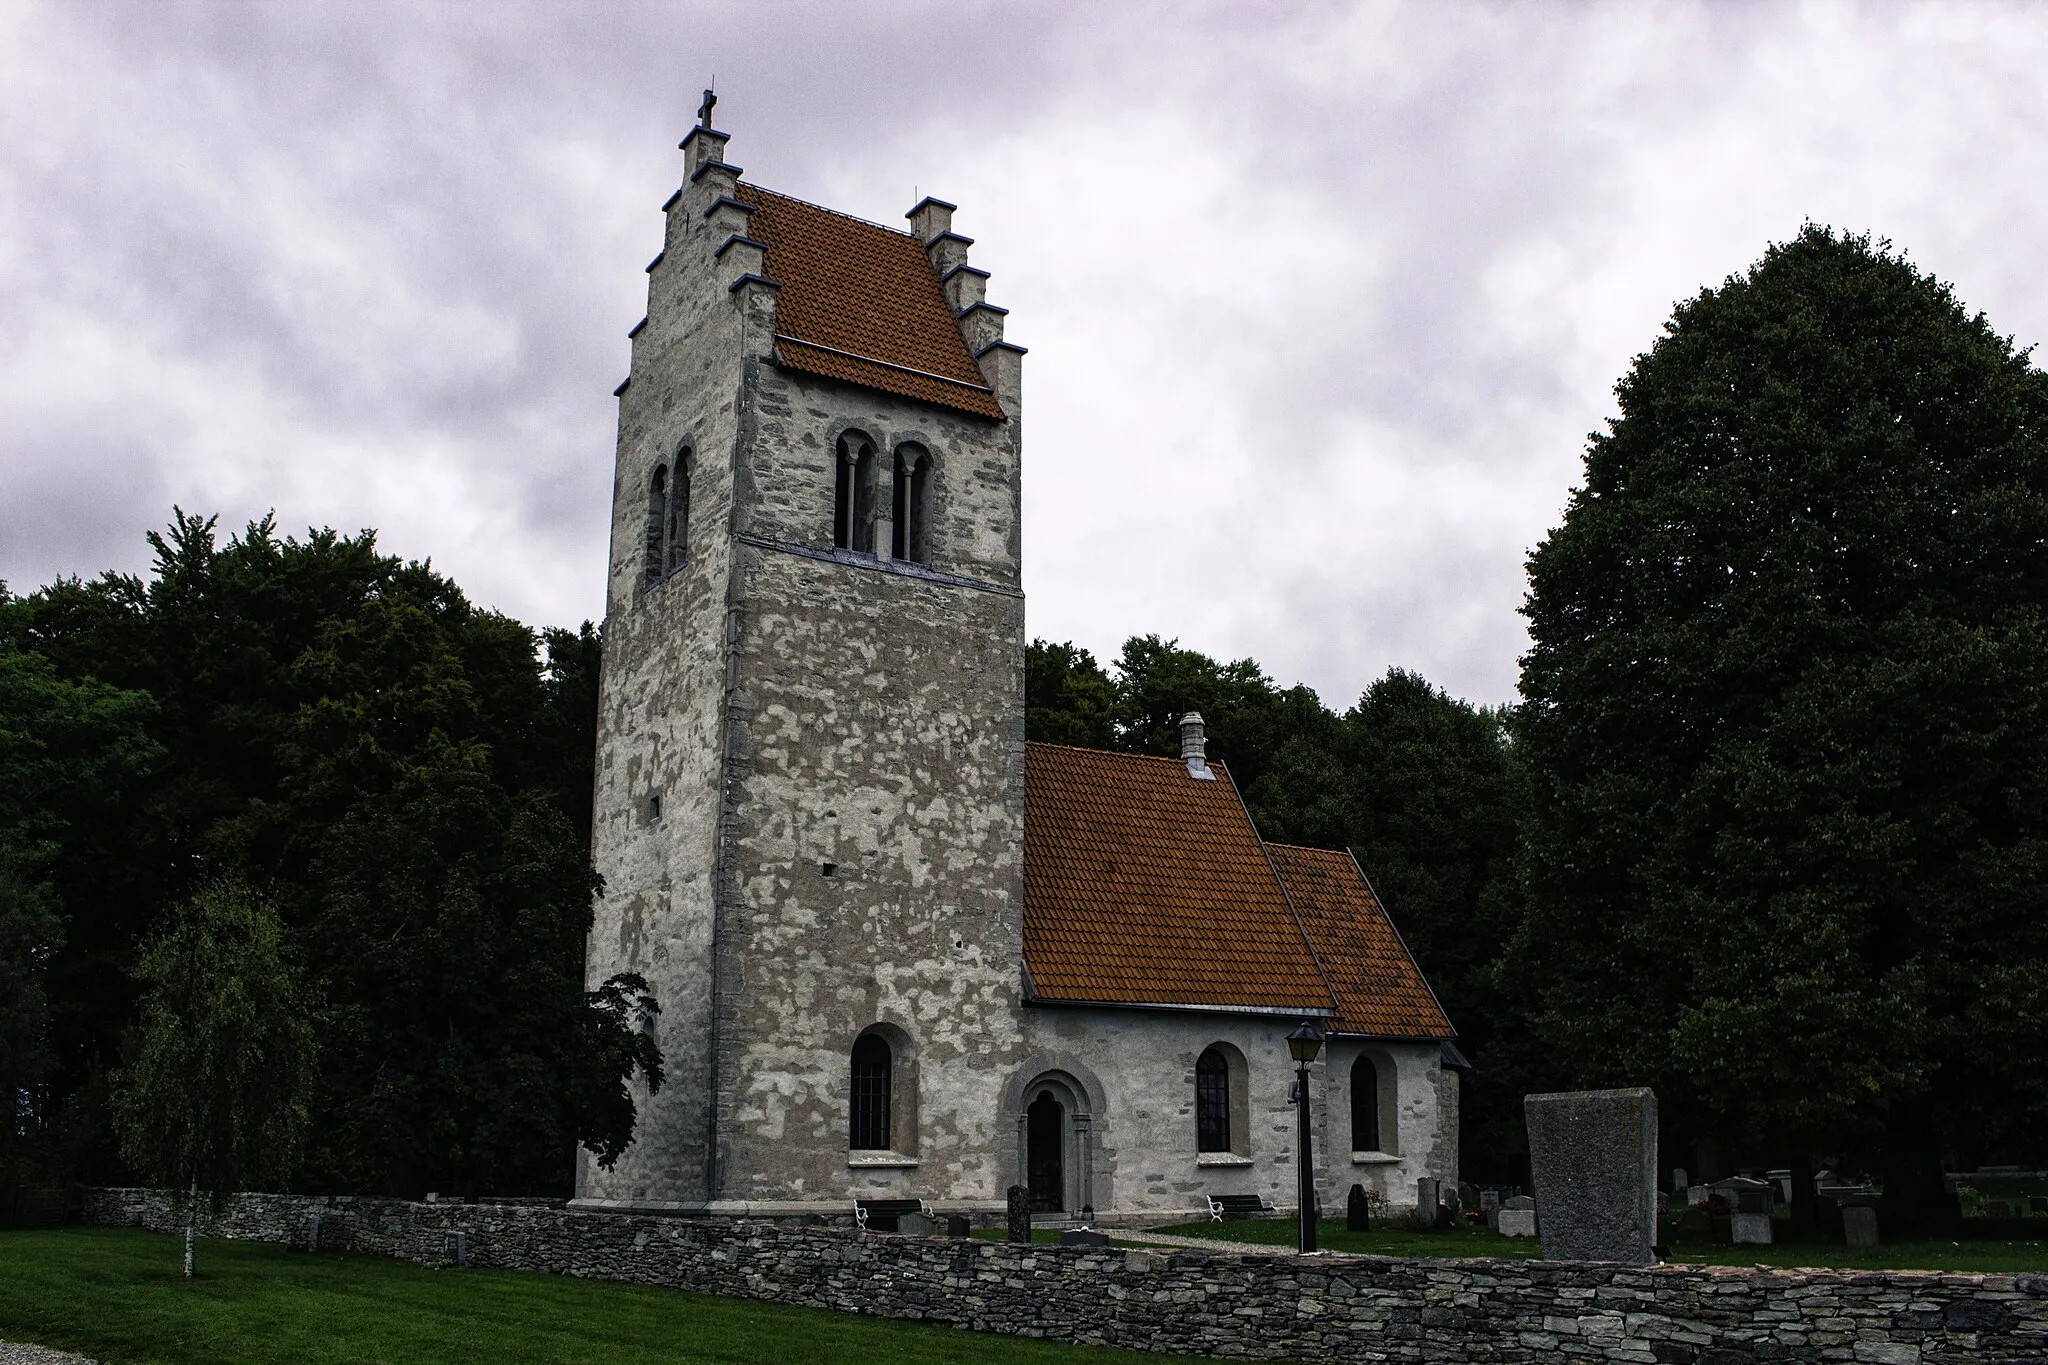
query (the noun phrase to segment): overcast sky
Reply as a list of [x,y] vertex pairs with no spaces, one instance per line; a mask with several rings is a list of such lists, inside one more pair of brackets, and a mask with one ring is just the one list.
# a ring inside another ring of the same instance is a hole
[[1125,635],[1153,631],[1313,686],[1337,707],[1397,663],[1479,702],[1513,697],[1526,553],[1556,520],[1617,379],[1682,297],[1745,266],[1808,219],[1888,237],[2024,345],[2048,333],[2048,6],[1708,4],[667,4],[0,4],[0,577],[19,593],[63,575],[146,568],[145,533],[179,505],[239,524],[274,507],[284,527],[377,528],[388,551],[431,559],[479,601],[543,625],[601,613],[615,402],[692,109],[715,73],[731,157],[752,181],[894,225],[920,192],[950,198],[1026,359],[1026,575],[1030,632],[1113,654]]

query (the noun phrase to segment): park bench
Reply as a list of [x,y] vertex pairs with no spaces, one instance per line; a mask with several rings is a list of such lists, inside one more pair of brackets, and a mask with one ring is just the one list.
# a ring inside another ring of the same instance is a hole
[[918,1199],[855,1199],[854,1204],[856,1224],[859,1231],[894,1232],[899,1231],[899,1219],[906,1214],[922,1214],[930,1219],[936,1216],[930,1205]]
[[1206,1195],[1210,1221],[1220,1222],[1229,1219],[1249,1218],[1272,1212],[1272,1207],[1259,1195],[1226,1195]]

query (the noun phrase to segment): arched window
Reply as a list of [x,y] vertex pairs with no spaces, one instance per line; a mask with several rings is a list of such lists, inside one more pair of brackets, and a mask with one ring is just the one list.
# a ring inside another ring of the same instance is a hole
[[835,480],[834,547],[875,554],[875,522],[879,511],[876,484],[878,463],[873,443],[861,433],[849,432],[838,440]]
[[909,444],[898,448],[895,455],[894,468],[892,558],[930,564],[928,524],[928,501],[931,459],[921,446]]
[[681,567],[687,560],[692,468],[693,464],[692,452],[685,446],[676,456],[674,480],[669,502],[667,532],[666,571],[671,572]]
[[1371,1058],[1361,1054],[1351,1067],[1350,1092],[1352,1146],[1353,1151],[1370,1152],[1382,1150],[1380,1132],[1380,1101],[1378,1068]]
[[645,579],[651,584],[659,581],[664,571],[664,538],[668,515],[668,494],[667,471],[664,465],[656,465],[650,478],[649,499],[645,532]]
[[1196,1065],[1196,1107],[1198,1152],[1228,1152],[1232,1150],[1230,1125],[1231,1103],[1228,1060],[1220,1049],[1212,1046],[1201,1053]]
[[893,1054],[888,1042],[876,1033],[866,1033],[856,1040],[851,1055],[852,1075],[849,1146],[853,1150],[890,1150],[890,1119]]

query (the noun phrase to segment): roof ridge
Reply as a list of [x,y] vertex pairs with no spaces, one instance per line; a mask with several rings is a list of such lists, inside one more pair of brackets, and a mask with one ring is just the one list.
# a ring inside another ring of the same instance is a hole
[[1116,749],[1104,749],[1093,746],[1066,744],[1052,741],[1026,740],[1026,747],[1058,749],[1123,758],[1144,759],[1175,764],[1177,766],[1184,764],[1185,760],[1171,756]]
[[913,233],[899,229],[787,193],[773,190],[753,182],[746,182],[746,187],[754,192],[796,204],[915,242],[916,238]]

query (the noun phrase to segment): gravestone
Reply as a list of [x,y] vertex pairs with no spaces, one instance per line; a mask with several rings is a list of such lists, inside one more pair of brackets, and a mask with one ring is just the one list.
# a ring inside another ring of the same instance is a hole
[[1773,1240],[1771,1211],[1775,1191],[1771,1182],[1745,1177],[1733,1177],[1716,1184],[1715,1188],[1731,1205],[1730,1236],[1733,1243],[1740,1245],[1771,1245]]
[[1481,1191],[1479,1198],[1479,1206],[1484,1215],[1486,1223],[1490,1229],[1498,1230],[1498,1216],[1501,1206],[1501,1197],[1497,1190],[1487,1189]]
[[1524,1102],[1535,1199],[1542,1212],[1541,1235],[1545,1259],[1611,1261],[1643,1265],[1654,1264],[1657,1238],[1657,1101],[1649,1088],[1624,1089],[1527,1095]]
[[970,1218],[963,1214],[952,1214],[946,1218],[947,1236],[951,1238],[967,1238],[971,1236],[972,1226]]
[[1089,1247],[1106,1247],[1108,1240],[1107,1234],[1095,1228],[1064,1228],[1060,1235],[1060,1245],[1064,1247],[1074,1246]]
[[1879,1246],[1878,1197],[1866,1195],[1854,1195],[1841,1200],[1840,1215],[1845,1244],[1851,1249],[1869,1249]]
[[1434,1227],[1437,1221],[1440,1203],[1439,1182],[1437,1178],[1424,1176],[1418,1179],[1417,1216],[1423,1227]]
[[930,1236],[937,1235],[939,1226],[935,1220],[920,1212],[906,1212],[896,1218],[896,1230],[899,1234],[917,1236]]
[[1014,1185],[1007,1188],[1007,1219],[1008,1241],[1012,1243],[1029,1244],[1031,1240],[1031,1200],[1028,1186]]
[[466,1268],[468,1264],[467,1253],[467,1238],[464,1232],[447,1232],[444,1241],[444,1262],[458,1268]]
[[309,1215],[308,1221],[307,1248],[308,1252],[317,1254],[320,1250],[322,1213],[314,1212]]
[[1353,1183],[1347,1198],[1347,1232],[1369,1232],[1371,1228],[1370,1200],[1362,1184]]
[[1535,1200],[1528,1196],[1516,1196],[1504,1201],[1495,1217],[1495,1228],[1502,1236],[1517,1237],[1536,1237],[1539,1231]]
[[1712,1195],[1712,1191],[1709,1186],[1702,1184],[1689,1186],[1686,1192],[1688,1205],[1697,1206],[1703,1206]]
[[1672,1189],[1674,1193],[1681,1193],[1689,1189],[1688,1171],[1682,1167],[1677,1167],[1673,1169]]

